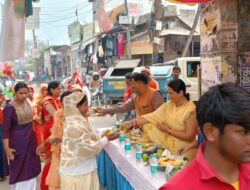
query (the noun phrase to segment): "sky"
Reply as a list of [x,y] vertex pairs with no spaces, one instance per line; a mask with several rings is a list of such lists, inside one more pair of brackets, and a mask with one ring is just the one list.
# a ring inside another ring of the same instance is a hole
[[[89,3],[88,0],[40,0],[40,3],[34,3],[34,6],[38,6],[41,7],[40,18],[40,28],[35,31],[38,40],[47,43],[50,45],[60,45],[69,44],[68,31],[68,25],[76,21],[77,21],[76,10],[78,10],[78,19],[81,24],[86,24],[92,22],[92,3]],[[32,40],[32,31],[26,31],[26,40]],[[180,8],[196,9],[196,7],[181,5]],[[0,4],[4,4],[4,0],[0,0]],[[173,3],[165,3],[165,5],[171,4]],[[2,18],[2,13],[0,16],[0,21]]]
[[[78,10],[78,19],[81,24],[88,23],[92,23],[92,3],[89,3],[88,0],[40,0],[40,3],[34,3],[33,6],[41,7],[40,18],[40,28],[35,31],[38,40],[47,43],[51,45],[60,45],[69,44],[68,31],[68,25],[76,21],[77,21],[76,10]],[[32,31],[26,31],[26,39],[32,40]],[[0,0],[0,3],[3,4],[5,0]],[[2,20],[2,15],[0,17]]]

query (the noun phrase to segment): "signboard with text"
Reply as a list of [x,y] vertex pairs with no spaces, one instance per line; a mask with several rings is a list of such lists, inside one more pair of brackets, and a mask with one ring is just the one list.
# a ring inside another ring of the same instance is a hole
[[240,86],[242,86],[242,87],[250,90],[250,52],[248,52],[240,54],[239,60],[240,66],[239,70],[240,74]]

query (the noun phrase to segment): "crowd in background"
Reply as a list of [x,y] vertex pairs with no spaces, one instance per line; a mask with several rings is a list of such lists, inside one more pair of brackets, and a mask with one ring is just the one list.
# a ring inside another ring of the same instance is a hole
[[[167,81],[166,86],[168,90],[168,101],[166,102],[159,90],[159,86],[150,73],[149,69],[145,68],[139,73],[128,73],[125,77],[126,86],[124,94],[124,103],[117,107],[102,108],[102,107],[95,108],[96,112],[101,115],[120,113],[125,113],[125,119],[122,124],[130,128],[138,127],[149,136],[151,140],[175,155],[182,154],[192,163],[181,171],[179,175],[174,176],[161,190],[188,189],[190,179],[188,175],[192,173],[196,176],[195,183],[201,189],[214,189],[219,186],[232,187],[237,190],[245,190],[250,184],[249,178],[245,174],[249,172],[250,150],[250,129],[249,125],[250,107],[250,93],[234,84],[228,83],[215,86],[203,95],[196,106],[190,99],[184,81],[179,78],[180,68],[173,67],[173,77]],[[41,173],[40,190],[71,190],[76,189],[99,190],[99,185],[97,171],[96,157],[101,149],[111,140],[118,138],[119,134],[109,133],[103,136],[98,135],[88,121],[89,109],[91,102],[90,93],[77,73],[73,75],[62,82],[54,81],[47,84],[41,84],[37,96],[34,88],[22,82],[18,82],[14,88],[14,98],[7,101],[0,93],[0,135],[1,139],[0,148],[0,180],[4,181],[8,175],[11,189],[16,190],[36,190],[37,176]],[[201,179],[210,172],[206,183]],[[209,180],[211,176],[219,180]],[[177,182],[183,179],[183,185]],[[221,165],[218,165],[217,160],[221,161]]]

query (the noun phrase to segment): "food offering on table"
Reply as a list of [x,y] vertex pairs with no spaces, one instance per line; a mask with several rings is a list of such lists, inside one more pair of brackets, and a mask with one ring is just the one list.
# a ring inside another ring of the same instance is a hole
[[141,137],[142,136],[142,132],[139,130],[128,130],[130,131],[125,131],[124,134],[131,137],[131,141],[135,141],[136,139]]
[[121,131],[126,132],[129,130],[129,126],[125,125],[117,124],[117,131]]
[[172,157],[162,157],[158,159],[159,170],[165,172],[167,180],[168,179],[170,179],[173,175],[179,171],[185,166],[187,165],[188,161],[185,159],[181,159],[183,160],[176,158],[175,159],[173,155]]
[[146,153],[151,154],[155,153],[157,149],[157,145],[151,142],[147,143],[143,143],[140,142],[136,143],[132,143],[132,146],[133,150],[137,151],[138,149],[137,144],[141,144],[141,148],[143,153]]
[[159,170],[165,172],[167,180],[171,178],[171,177],[179,171],[185,166],[188,164],[188,160],[182,156],[172,155],[171,154],[168,150],[159,150],[158,148],[157,154],[158,160]]
[[115,133],[116,132],[111,129],[108,129],[103,132],[103,136],[110,135]]
[[142,159],[144,162],[148,162],[149,160],[149,154],[145,153],[144,154],[143,152]]
[[172,168],[180,164],[180,163],[185,159],[181,156],[172,155],[166,148],[165,150],[159,149],[161,150],[157,150],[158,163],[160,168],[160,170],[165,171],[165,169],[169,166],[173,167]]
[[162,157],[158,159],[158,162],[159,166],[165,167],[169,165],[174,166],[174,167],[177,166],[183,162],[183,160],[175,159],[176,158],[165,156],[167,157]]
[[149,155],[156,153],[156,152],[158,148],[157,144],[153,143],[146,143],[142,144],[143,153],[147,153]]
[[152,143],[146,143],[142,144],[142,148],[143,150],[147,150],[157,145],[155,145],[155,144],[151,142]]
[[131,143],[152,143],[152,141],[146,136],[140,136],[140,134],[137,135],[139,136],[136,136],[132,135],[131,138]]
[[158,148],[156,152],[157,156],[157,158],[160,158],[162,155],[164,151],[164,149],[160,148]]
[[176,173],[182,169],[188,164],[188,160],[183,160],[180,164],[176,166],[170,171],[169,175],[172,176],[176,174]]

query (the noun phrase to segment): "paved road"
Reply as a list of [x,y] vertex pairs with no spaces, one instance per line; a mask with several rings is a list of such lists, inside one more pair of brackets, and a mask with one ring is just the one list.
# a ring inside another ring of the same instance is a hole
[[[96,117],[90,118],[90,122],[93,127],[97,129],[100,128],[104,128],[112,126],[113,123],[117,121],[116,120],[114,116],[113,117],[107,116],[103,117]],[[3,182],[0,182],[0,190],[8,190],[10,189],[8,184],[8,180],[7,180]],[[36,189],[39,190],[39,188]]]

